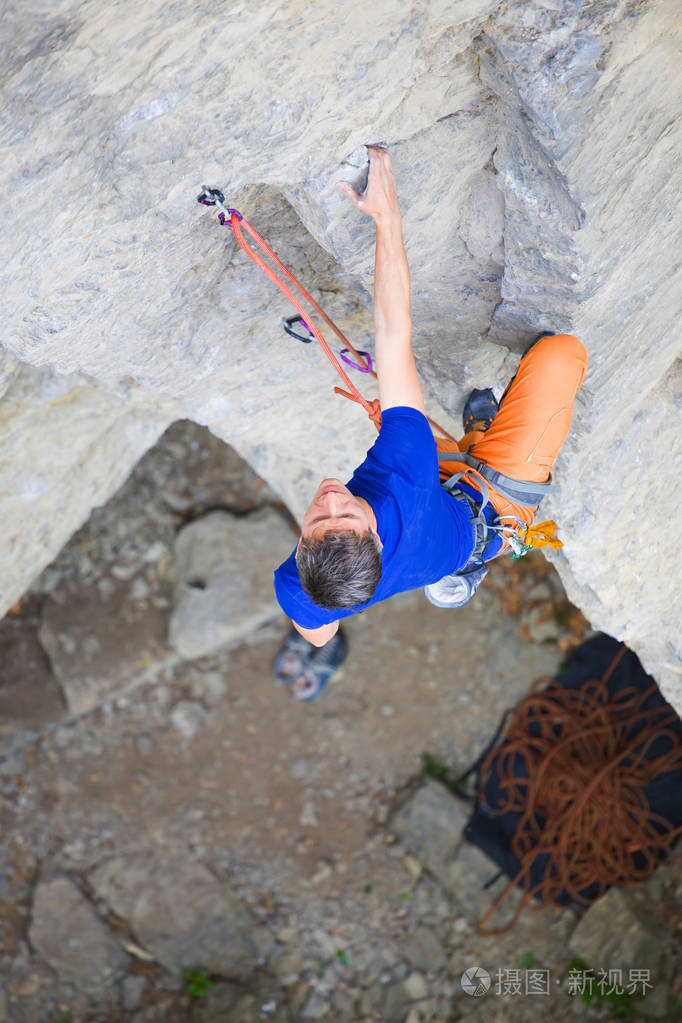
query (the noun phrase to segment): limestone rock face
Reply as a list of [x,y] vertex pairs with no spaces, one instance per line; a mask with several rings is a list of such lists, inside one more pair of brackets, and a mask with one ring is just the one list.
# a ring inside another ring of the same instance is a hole
[[230,204],[242,210],[360,348],[371,345],[372,224],[347,204],[334,182],[362,174],[365,142],[386,141],[392,148],[412,274],[415,352],[435,403],[457,417],[470,387],[505,384],[525,343],[539,329],[571,330],[583,339],[592,364],[555,477],[561,488],[545,508],[559,523],[565,546],[556,561],[571,595],[593,623],[633,645],[670,700],[682,707],[682,665],[676,599],[681,557],[669,524],[678,517],[675,486],[682,463],[679,416],[682,399],[675,291],[679,137],[674,0],[625,0],[586,5],[562,0],[466,0],[360,6],[355,1],[249,5],[151,1],[121,10],[110,5],[13,0],[3,16],[2,190],[4,331],[0,351],[0,509],[3,513],[1,611],[13,603],[95,505],[107,499],[171,420],[189,416],[232,444],[272,484],[299,517],[319,476],[349,474],[374,437],[358,408],[332,395],[333,372],[320,352],[284,337],[278,324],[289,305],[195,198],[202,183],[223,188]]

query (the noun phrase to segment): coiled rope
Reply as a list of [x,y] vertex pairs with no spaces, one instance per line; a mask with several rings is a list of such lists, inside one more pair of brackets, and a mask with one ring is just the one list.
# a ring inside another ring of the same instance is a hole
[[[632,686],[610,696],[607,682],[627,648],[623,644],[601,680],[590,680],[577,689],[564,688],[557,680],[540,681],[510,715],[501,746],[489,752],[479,772],[479,802],[486,804],[485,786],[494,770],[501,794],[492,810],[493,814],[520,813],[511,847],[522,867],[477,924],[478,932],[492,937],[510,932],[528,901],[538,896],[545,905],[563,905],[567,894],[575,903],[587,905],[613,885],[641,884],[669,852],[682,829],[650,809],[644,787],[661,774],[682,769],[682,745],[679,732],[670,726],[680,721],[668,705],[645,708],[646,701],[659,690],[655,684],[644,691]],[[509,924],[499,929],[485,928],[485,923],[518,885],[523,885],[523,896]],[[537,858],[547,856],[543,879],[531,887],[530,870]],[[667,739],[670,748],[659,756],[649,757],[653,742]]]
[[[371,367],[293,274],[282,262],[267,243],[239,211],[226,206],[224,196],[218,189],[211,189],[204,186],[197,202],[207,206],[216,206],[220,211],[218,219],[221,225],[229,223],[238,244],[251,259],[277,286],[293,305],[346,385],[347,390],[337,386],[333,387],[335,392],[361,405],[379,431],[381,423],[381,407],[378,399],[367,400],[361,394],[346,373],[311,316],[289,285],[293,286],[307,303],[335,334],[342,343],[355,357],[359,366],[376,379],[377,375]],[[261,256],[244,238],[244,229],[272,262],[276,270],[269,266]],[[450,440],[455,440],[445,429],[427,416],[431,427]]]

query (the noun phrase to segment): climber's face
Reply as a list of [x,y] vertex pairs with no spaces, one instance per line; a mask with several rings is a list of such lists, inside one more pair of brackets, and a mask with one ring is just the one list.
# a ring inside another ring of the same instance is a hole
[[375,531],[376,523],[370,506],[367,501],[352,494],[344,484],[332,477],[321,482],[303,518],[302,525],[302,535],[306,540],[320,539],[330,531],[350,530],[364,536],[369,530]]

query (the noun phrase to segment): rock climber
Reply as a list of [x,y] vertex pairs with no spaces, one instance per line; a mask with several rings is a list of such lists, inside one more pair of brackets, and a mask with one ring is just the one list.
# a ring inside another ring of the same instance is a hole
[[303,517],[298,546],[275,573],[275,591],[281,606],[294,626],[274,665],[278,681],[290,684],[297,699],[315,700],[346,656],[346,640],[339,621],[399,592],[424,587],[427,598],[439,608],[461,607],[473,596],[487,571],[486,563],[512,545],[511,530],[531,523],[570,425],[574,401],[587,369],[586,349],[576,337],[548,332],[539,336],[522,358],[517,372],[498,405],[491,388],[473,391],[464,408],[464,436],[459,442],[434,438],[426,418],[422,390],[411,347],[410,280],[397,193],[388,150],[368,146],[370,166],[367,188],[360,194],[346,181],[339,185],[357,209],[374,220],[376,229],[374,302],[375,360],[382,414],[380,434],[347,484],[333,477],[323,479]]

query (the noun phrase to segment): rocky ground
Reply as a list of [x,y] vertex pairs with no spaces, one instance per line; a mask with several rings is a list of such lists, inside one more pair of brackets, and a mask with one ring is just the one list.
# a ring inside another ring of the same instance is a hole
[[[635,895],[614,890],[593,916],[547,909],[525,913],[509,935],[482,938],[474,927],[498,889],[482,887],[496,872],[475,849],[458,845],[469,807],[422,773],[424,752],[456,773],[470,764],[489,741],[504,710],[524,695],[534,678],[552,673],[590,627],[566,600],[557,575],[541,556],[497,563],[473,603],[455,614],[437,610],[417,594],[403,595],[348,622],[349,657],[319,704],[300,704],[272,680],[272,663],[288,627],[257,582],[295,538],[294,525],[274,494],[227,447],[193,424],[177,422],[143,460],[122,490],[90,519],[0,626],[0,776],[3,838],[0,865],[0,1019],[18,1023],[293,1021],[420,1023],[478,1019],[506,1023],[616,1018],[613,1004],[584,1004],[567,975],[576,951],[596,970],[646,971],[652,986],[636,1010],[661,1020],[679,1019],[682,916],[682,858],[679,853]],[[205,547],[179,569],[174,547],[179,529],[198,518],[234,524],[235,548]],[[490,974],[490,989],[478,998],[462,988],[463,971],[478,967]],[[261,531],[253,558],[244,559],[243,532],[251,523]],[[221,637],[227,608],[232,628],[229,645],[209,651]],[[187,659],[185,643],[201,633],[204,652]],[[234,604],[234,564],[238,564],[244,599]],[[457,868],[445,875],[440,866],[454,848]]]

